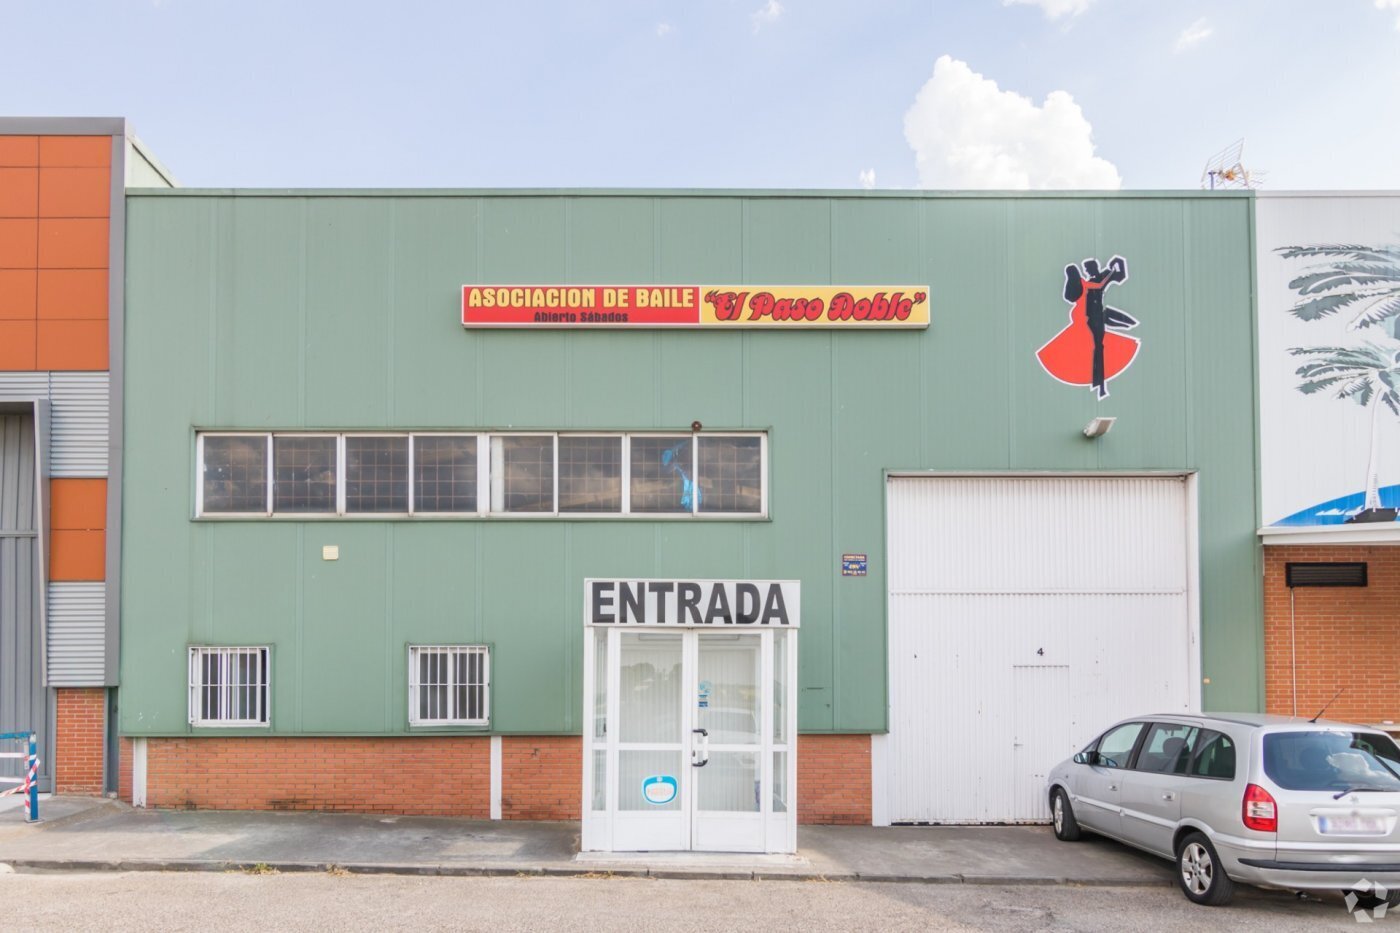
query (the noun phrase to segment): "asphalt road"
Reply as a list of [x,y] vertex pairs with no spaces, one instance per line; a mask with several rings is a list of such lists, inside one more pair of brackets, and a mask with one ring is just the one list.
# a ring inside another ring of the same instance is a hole
[[[0,928],[35,930],[336,930],[579,930],[596,931],[839,930],[1229,930],[1311,931],[1357,927],[1340,900],[1300,902],[1285,894],[1248,892],[1228,908],[1198,908],[1169,887],[1080,888],[1067,886],[1000,886],[817,882],[693,881],[602,878],[428,878],[370,875],[136,872],[138,873],[0,874]],[[1369,929],[1384,929],[1385,918]],[[1400,930],[1400,916],[1389,919]]]

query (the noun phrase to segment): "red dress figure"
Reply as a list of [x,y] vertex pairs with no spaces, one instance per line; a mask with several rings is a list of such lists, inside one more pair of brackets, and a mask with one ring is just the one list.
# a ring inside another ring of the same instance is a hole
[[1125,370],[1136,356],[1141,341],[1121,333],[1137,326],[1138,321],[1123,311],[1104,305],[1103,294],[1109,285],[1124,282],[1128,276],[1125,260],[1120,256],[1114,256],[1107,268],[1101,270],[1096,260],[1085,259],[1082,271],[1073,263],[1065,268],[1066,281],[1063,299],[1073,303],[1069,324],[1036,352],[1040,363],[1051,376],[1066,384],[1092,387],[1100,400],[1108,396],[1107,382]]

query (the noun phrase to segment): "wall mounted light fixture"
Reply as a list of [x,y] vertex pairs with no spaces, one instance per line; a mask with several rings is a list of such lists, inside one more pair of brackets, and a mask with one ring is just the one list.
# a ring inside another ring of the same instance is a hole
[[1116,421],[1116,417],[1094,417],[1083,429],[1083,433],[1086,438],[1098,438],[1108,433]]

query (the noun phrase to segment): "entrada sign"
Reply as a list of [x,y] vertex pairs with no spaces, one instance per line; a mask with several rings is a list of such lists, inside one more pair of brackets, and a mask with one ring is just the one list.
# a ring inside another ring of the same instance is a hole
[[703,286],[587,285],[463,285],[461,323],[468,328],[676,327],[681,328],[759,327],[815,328],[871,327],[886,328],[927,328],[929,321],[928,286],[774,286],[752,285]]
[[585,625],[661,626],[741,626],[798,628],[800,624],[800,585],[798,581],[769,581],[747,580],[722,581],[658,580],[611,580],[585,579]]

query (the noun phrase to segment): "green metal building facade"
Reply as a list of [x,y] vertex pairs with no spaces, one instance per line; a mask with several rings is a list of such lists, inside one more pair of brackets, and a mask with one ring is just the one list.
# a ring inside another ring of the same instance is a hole
[[[889,471],[1106,473],[1193,472],[1198,476],[1202,703],[1208,709],[1258,710],[1263,694],[1255,442],[1252,199],[1228,194],[998,195],[740,192],[240,191],[179,189],[128,194],[120,734],[131,737],[187,736],[188,645],[271,645],[271,726],[257,735],[408,735],[406,645],[479,642],[492,647],[492,734],[579,734],[584,716],[581,681],[584,578],[797,579],[803,584],[799,726],[804,733],[881,733],[887,726],[885,474]],[[522,519],[203,519],[195,517],[195,436],[201,430],[675,430],[767,431],[770,511],[764,520]],[[461,327],[458,304],[463,283],[699,283],[929,284],[932,326],[916,331],[478,331]],[[1035,353],[1065,323],[1065,263],[1128,256],[1132,279],[1118,290],[1140,324],[1141,354],[1103,402],[1042,372]],[[1087,442],[1077,429],[1100,414],[1120,419],[1109,438]],[[869,576],[843,579],[839,559],[850,550],[869,554]],[[322,561],[322,546],[338,545],[339,561]]]

